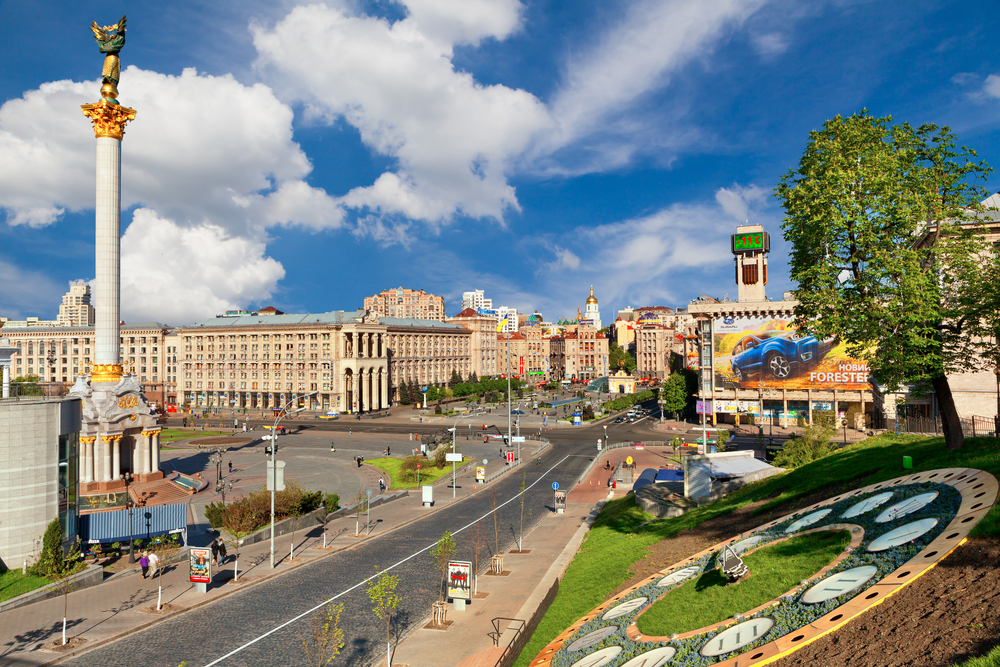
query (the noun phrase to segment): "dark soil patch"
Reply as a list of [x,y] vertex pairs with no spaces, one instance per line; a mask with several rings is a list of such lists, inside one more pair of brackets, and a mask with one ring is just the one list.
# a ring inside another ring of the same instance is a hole
[[825,667],[934,667],[961,663],[972,657],[986,654],[1000,639],[1000,541],[991,539],[971,541],[960,547],[938,565],[882,604],[866,612],[839,630],[774,663],[779,667],[821,664]]
[[87,641],[87,639],[80,637],[68,637],[66,644],[63,644],[61,637],[53,642],[46,643],[43,647],[46,650],[57,652],[64,652],[73,650],[82,647]]

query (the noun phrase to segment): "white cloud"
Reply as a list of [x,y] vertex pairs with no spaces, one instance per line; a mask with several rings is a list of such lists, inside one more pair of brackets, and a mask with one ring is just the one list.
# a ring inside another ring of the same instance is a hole
[[1000,75],[994,74],[990,74],[985,80],[983,88],[983,92],[987,95],[994,98],[1000,98]]
[[758,186],[751,185],[746,187],[736,185],[731,188],[720,188],[715,195],[715,199],[726,213],[740,223],[744,223],[750,219],[749,210],[751,204],[763,202],[767,199],[768,191]]
[[571,269],[575,269],[579,268],[580,262],[580,258],[570,250],[557,246],[555,249],[558,265],[565,268]]
[[[707,3],[696,0],[645,0],[631,6],[620,22],[601,37],[596,47],[569,60],[562,86],[550,105],[559,129],[549,137],[540,152],[551,152],[595,134],[606,134],[609,123],[622,124],[618,114],[631,108],[640,97],[667,84],[671,74],[694,59],[705,56],[726,29],[743,21],[763,5],[764,0],[745,2],[729,0]],[[637,123],[631,128],[626,124],[618,129],[623,135],[631,135],[632,142],[640,140],[632,130],[638,130],[645,142],[650,140],[645,123]],[[620,144],[616,154],[606,156],[609,167],[623,162]]]
[[[207,76],[188,68],[177,77],[130,67],[123,72],[120,86],[122,103],[137,109],[137,118],[127,126],[122,151],[122,208],[143,204],[182,224],[200,224],[207,220],[239,233],[277,223],[301,223],[316,227],[337,227],[342,223],[333,198],[301,181],[311,170],[310,163],[292,137],[293,111],[262,84],[245,86],[230,76]],[[41,226],[55,222],[65,210],[77,211],[94,207],[94,140],[89,121],[82,115],[79,105],[97,100],[100,83],[60,81],[46,84],[0,106],[0,151],[6,158],[0,165],[0,206],[6,210],[8,223]]]
[[504,39],[520,27],[523,5],[517,0],[402,0],[409,12],[409,17],[423,35],[446,44],[477,44],[483,39],[489,37]]
[[769,33],[765,34],[756,34],[751,36],[752,42],[759,53],[766,58],[770,58],[783,53],[787,51],[789,44],[788,37],[780,33]]
[[122,240],[121,298],[123,318],[127,321],[160,321],[175,325],[192,323],[232,308],[243,308],[250,302],[269,298],[286,272],[279,262],[265,256],[265,243],[231,235],[219,225],[208,223],[195,226],[182,226],[147,209],[138,209]]
[[449,2],[417,0],[406,3],[411,15],[392,24],[383,19],[355,14],[341,7],[312,6],[295,8],[272,28],[253,27],[254,42],[259,54],[258,68],[285,99],[302,100],[311,119],[334,123],[340,117],[358,129],[365,144],[378,153],[396,158],[398,167],[379,176],[374,183],[353,189],[340,201],[363,214],[398,215],[435,223],[446,222],[458,214],[502,220],[507,209],[520,210],[514,189],[507,181],[507,173],[535,134],[551,125],[546,108],[531,94],[499,85],[482,85],[466,73],[456,71],[451,60],[453,43],[474,42],[487,36],[504,37],[519,25],[521,8],[518,2]]

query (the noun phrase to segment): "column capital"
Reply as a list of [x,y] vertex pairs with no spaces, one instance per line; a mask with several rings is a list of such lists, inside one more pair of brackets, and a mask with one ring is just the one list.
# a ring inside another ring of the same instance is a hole
[[117,442],[121,440],[123,434],[115,434],[111,435],[101,435],[102,440],[106,443]]
[[80,105],[84,115],[92,121],[96,138],[105,137],[115,138],[121,141],[124,135],[125,124],[135,118],[136,114],[135,110],[102,99],[99,103]]
[[96,441],[96,436],[80,436],[78,441],[82,444],[92,444]]

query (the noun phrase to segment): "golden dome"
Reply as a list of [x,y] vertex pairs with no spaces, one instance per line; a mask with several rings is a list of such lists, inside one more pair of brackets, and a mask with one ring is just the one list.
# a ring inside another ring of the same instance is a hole
[[591,285],[590,291],[590,295],[588,299],[586,301],[587,304],[592,304],[590,303],[597,304],[598,300],[594,297],[593,288]]

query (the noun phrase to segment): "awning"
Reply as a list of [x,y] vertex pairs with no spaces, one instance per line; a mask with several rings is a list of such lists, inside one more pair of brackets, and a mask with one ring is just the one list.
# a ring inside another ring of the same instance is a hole
[[131,524],[128,510],[124,509],[80,515],[80,536],[83,544],[108,543],[126,541],[131,536],[142,539],[170,533],[185,533],[187,525],[187,502],[174,504],[137,507],[132,510]]

